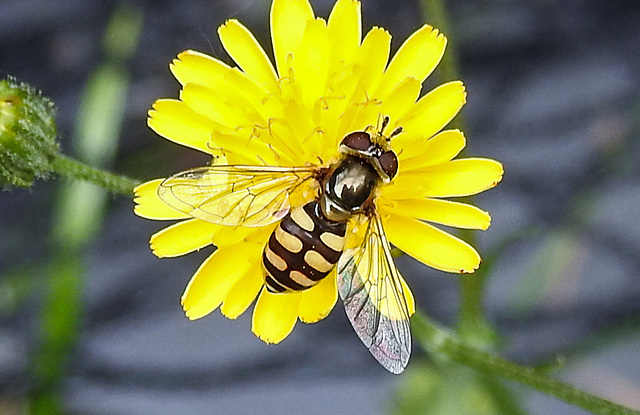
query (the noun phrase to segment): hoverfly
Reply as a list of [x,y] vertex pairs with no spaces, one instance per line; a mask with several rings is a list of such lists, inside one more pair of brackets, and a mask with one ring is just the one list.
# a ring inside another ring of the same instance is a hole
[[[406,367],[411,353],[410,314],[403,280],[394,264],[390,249],[374,199],[377,187],[392,180],[398,172],[398,160],[390,145],[391,138],[403,131],[399,126],[388,137],[383,134],[390,120],[385,116],[379,129],[372,132],[372,128],[348,133],[339,144],[340,159],[327,165],[291,167],[234,165],[214,165],[187,170],[164,180],[157,190],[159,198],[170,206],[190,216],[216,224],[231,226],[259,227],[279,222],[265,246],[262,259],[266,289],[273,293],[297,292],[310,288],[324,278],[337,266],[338,288],[347,315],[356,333],[375,358],[390,372],[399,373]],[[290,195],[308,181],[314,181],[317,189],[315,197],[302,206],[291,208]],[[347,229],[352,218],[359,218],[365,225],[364,237],[355,247],[344,250]]]

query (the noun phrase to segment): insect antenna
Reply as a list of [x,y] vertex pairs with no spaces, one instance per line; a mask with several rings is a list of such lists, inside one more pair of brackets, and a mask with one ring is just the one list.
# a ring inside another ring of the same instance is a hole
[[382,118],[382,122],[380,124],[380,117],[382,117],[382,115],[379,115],[378,122],[379,127],[378,130],[379,135],[383,135],[384,130],[385,130],[388,125],[390,120],[389,116],[386,116],[386,115]]
[[400,126],[398,127],[392,131],[393,132],[389,135],[387,140],[389,141],[394,137],[398,135],[403,132],[403,128],[404,127]]
[[384,131],[390,123],[390,117],[386,115],[385,116],[379,115],[378,122],[379,127],[378,130],[378,135],[384,138],[388,143],[394,137],[398,135],[403,132],[403,127],[400,126],[394,129],[389,136],[384,136]]

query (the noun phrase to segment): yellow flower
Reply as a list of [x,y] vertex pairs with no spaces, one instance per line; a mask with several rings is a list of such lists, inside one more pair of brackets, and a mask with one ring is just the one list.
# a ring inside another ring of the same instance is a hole
[[[453,160],[466,144],[460,130],[442,130],[465,104],[465,89],[460,81],[449,82],[420,97],[422,82],[433,71],[444,53],[446,38],[428,25],[419,28],[404,43],[389,63],[391,35],[382,28],[373,27],[362,40],[360,2],[353,0],[337,0],[328,21],[315,17],[308,0],[274,0],[271,11],[271,30],[275,67],[251,33],[236,20],[228,20],[218,31],[223,46],[239,67],[233,68],[212,57],[191,50],[181,53],[169,67],[182,86],[180,99],[158,99],[149,114],[148,125],[162,137],[213,156],[214,164],[274,166],[316,166],[334,162],[339,156],[338,145],[347,134],[377,125],[381,116],[390,116],[390,128],[402,127],[404,131],[390,142],[398,157],[399,172],[391,182],[380,187],[374,201],[389,242],[408,254],[435,269],[458,273],[474,272],[481,260],[472,246],[431,224],[485,230],[490,224],[489,214],[475,207],[443,198],[473,195],[497,185],[504,173],[501,164],[490,159],[466,158]],[[213,244],[218,249],[202,264],[191,279],[181,300],[188,319],[199,319],[219,307],[223,315],[234,320],[256,300],[251,330],[265,342],[278,343],[289,335],[297,320],[313,324],[328,315],[337,300],[336,269],[310,290],[276,295],[265,290],[261,256],[266,242],[277,224],[259,227],[237,227],[214,224],[182,213],[164,203],[157,194],[162,178],[137,187],[135,214],[154,220],[179,220],[151,237],[151,248],[158,257],[177,257]],[[315,198],[312,187],[291,200],[292,208]],[[411,292],[403,285],[409,308],[413,312]]]

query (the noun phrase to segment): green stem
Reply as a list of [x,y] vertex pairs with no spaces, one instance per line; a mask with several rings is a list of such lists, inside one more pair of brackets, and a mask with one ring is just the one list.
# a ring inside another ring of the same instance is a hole
[[59,175],[89,182],[112,192],[122,194],[131,195],[134,189],[140,182],[125,176],[120,175],[92,167],[69,157],[58,154],[53,163],[54,171]]
[[48,280],[49,284],[46,299],[43,305],[39,348],[32,361],[33,388],[30,392],[30,414],[47,414],[51,415],[61,413],[62,401],[60,390],[60,379],[64,377],[72,358],[70,351],[75,344],[79,335],[79,327],[81,323],[82,293],[84,287],[83,266],[77,258],[67,250],[51,263],[49,271],[53,277]]
[[[487,271],[481,269],[472,274],[459,275],[459,293],[460,297],[457,320],[457,330],[460,337],[466,341],[468,345],[473,345],[482,349],[486,349],[492,345],[495,336],[494,332],[485,316],[484,309],[484,296]],[[466,238],[464,239],[473,244],[473,238]]]
[[538,371],[532,368],[521,366],[489,353],[468,346],[454,335],[442,328],[419,312],[412,319],[413,332],[422,348],[437,355],[444,355],[457,362],[489,374],[497,375],[506,379],[513,380],[599,415],[640,415],[640,412],[620,405],[581,390]]

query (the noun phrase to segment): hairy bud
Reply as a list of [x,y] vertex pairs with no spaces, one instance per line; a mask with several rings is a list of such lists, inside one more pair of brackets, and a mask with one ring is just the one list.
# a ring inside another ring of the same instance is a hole
[[13,77],[0,81],[0,186],[7,189],[13,186],[24,187],[30,187],[36,178],[46,178],[52,170],[52,163],[59,149],[56,139],[55,110],[53,103],[25,83],[18,83]]

